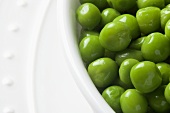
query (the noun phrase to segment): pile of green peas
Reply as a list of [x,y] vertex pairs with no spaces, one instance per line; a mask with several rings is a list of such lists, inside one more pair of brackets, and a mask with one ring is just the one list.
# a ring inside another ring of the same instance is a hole
[[170,113],[170,43],[170,0],[79,0],[81,4],[76,11],[76,16],[78,23],[82,26],[79,39],[79,48],[81,56],[90,77],[96,87],[110,107],[117,113]]

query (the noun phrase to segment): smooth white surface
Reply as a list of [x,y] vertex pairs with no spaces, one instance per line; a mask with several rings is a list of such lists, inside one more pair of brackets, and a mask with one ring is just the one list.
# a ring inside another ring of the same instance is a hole
[[[39,41],[39,48],[37,60],[36,73],[36,81],[38,81],[36,87],[36,96],[38,108],[39,113],[93,113],[91,109],[79,91],[72,78],[71,72],[68,69],[68,63],[65,58],[64,49],[61,40],[62,36],[58,36],[56,31],[59,29],[57,23],[56,24],[57,16],[50,12],[53,12],[54,8],[52,7],[56,7],[55,3],[54,1],[52,5],[49,9],[49,13],[48,13],[46,17],[46,20],[43,25],[47,27],[43,27],[41,37]],[[54,29],[48,29],[52,27]],[[46,97],[51,97],[49,98],[44,98]]]
[[75,84],[71,73],[68,69],[68,64],[66,60],[65,61],[64,51],[61,40],[62,36],[58,34],[59,28],[56,21],[58,17],[57,16],[57,0],[0,0],[0,66],[0,108],[0,113],[93,113],[92,109],[91,109]]

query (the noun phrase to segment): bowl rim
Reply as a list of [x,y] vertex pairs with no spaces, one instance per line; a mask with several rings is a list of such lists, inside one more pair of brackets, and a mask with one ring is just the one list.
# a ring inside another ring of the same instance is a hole
[[78,41],[72,39],[75,38],[78,36],[75,27],[77,28],[76,13],[75,13],[77,8],[79,4],[79,0],[58,0],[57,3],[57,12],[58,18],[57,23],[58,21],[58,26],[60,30],[59,32],[61,37],[60,37],[62,41],[65,55],[63,55],[67,58],[65,58],[68,63],[68,66],[71,72],[75,82],[80,91],[87,101],[95,113],[115,113],[112,109],[106,102],[96,88],[92,81],[88,75],[87,71],[85,68],[79,53],[78,48]]

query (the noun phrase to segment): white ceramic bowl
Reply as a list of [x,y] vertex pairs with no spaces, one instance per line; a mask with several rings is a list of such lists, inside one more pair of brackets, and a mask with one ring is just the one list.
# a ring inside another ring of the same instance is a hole
[[65,48],[66,58],[68,62],[68,66],[69,66],[75,81],[80,90],[84,96],[95,113],[115,113],[111,108],[105,101],[97,90],[93,83],[89,77],[87,72],[83,64],[81,57],[79,53],[78,47],[78,43],[77,39],[79,30],[78,29],[78,24],[77,24],[75,12],[79,4],[79,0],[58,0],[57,10],[58,20],[58,24],[61,29],[60,34],[61,37],[63,41],[63,47]]

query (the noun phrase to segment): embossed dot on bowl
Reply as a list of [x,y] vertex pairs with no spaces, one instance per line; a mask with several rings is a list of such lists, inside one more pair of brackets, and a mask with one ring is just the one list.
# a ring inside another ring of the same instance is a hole
[[5,109],[4,107],[3,113],[15,113],[14,109],[6,107]]
[[14,82],[11,78],[6,78],[2,79],[2,84],[5,86],[11,86],[15,83]]
[[19,26],[15,24],[12,24],[8,26],[8,30],[14,32],[18,32],[20,28]]
[[26,7],[28,4],[26,0],[18,0],[17,3],[17,5],[22,7]]
[[3,57],[6,59],[13,59],[15,55],[11,52],[5,52],[4,54],[3,52]]

